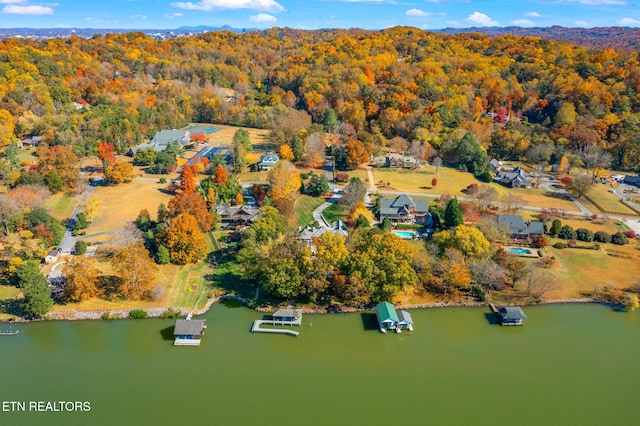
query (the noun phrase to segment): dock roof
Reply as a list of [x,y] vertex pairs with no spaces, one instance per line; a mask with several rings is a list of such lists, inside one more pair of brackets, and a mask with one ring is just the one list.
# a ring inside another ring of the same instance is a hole
[[520,307],[503,307],[499,309],[499,313],[503,320],[518,320],[518,319],[522,320],[527,318],[526,316]]
[[300,309],[278,309],[273,315],[273,317],[282,317],[301,318],[302,316],[302,310]]
[[399,322],[407,324],[413,324],[413,321],[411,316],[409,312],[404,310],[401,310],[397,312],[399,320]]
[[205,320],[177,320],[176,325],[174,331],[174,335],[198,335],[202,334],[202,329],[204,328]]
[[380,302],[376,307],[378,318],[382,321],[391,320],[395,322],[400,322],[394,306],[388,302]]

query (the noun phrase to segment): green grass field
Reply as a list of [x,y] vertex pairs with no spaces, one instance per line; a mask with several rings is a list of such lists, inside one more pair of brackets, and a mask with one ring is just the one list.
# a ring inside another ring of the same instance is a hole
[[[604,209],[607,214],[626,214],[637,215],[637,213],[619,201],[619,199],[615,194],[608,192],[612,188],[608,185],[600,184],[594,184],[588,194],[588,197]],[[592,211],[597,214],[604,213],[595,206],[595,207]]]
[[335,203],[337,204],[333,204],[324,210],[323,214],[326,220],[330,223],[334,221],[339,220],[345,221],[349,213],[348,207],[344,205]]
[[313,197],[305,195],[301,195],[296,201],[294,205],[294,216],[291,221],[290,225],[303,227],[309,225],[314,221],[313,216],[313,211],[319,206],[325,202],[324,198]]
[[78,197],[62,193],[58,193],[47,199],[45,203],[45,207],[56,219],[63,220],[70,218],[73,213],[73,211],[79,202]]

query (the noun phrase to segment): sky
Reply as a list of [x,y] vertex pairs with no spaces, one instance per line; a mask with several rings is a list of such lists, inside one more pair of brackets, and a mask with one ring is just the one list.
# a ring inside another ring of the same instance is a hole
[[352,28],[381,29],[399,25],[430,29],[453,27],[519,26],[523,27],[560,25],[570,27],[622,26],[640,28],[640,0],[367,0],[154,0],[55,0],[51,2],[36,0],[0,0],[0,28],[30,27],[35,28],[79,28],[170,29],[185,26],[219,26],[228,25],[238,28],[288,27],[302,29],[333,28]]

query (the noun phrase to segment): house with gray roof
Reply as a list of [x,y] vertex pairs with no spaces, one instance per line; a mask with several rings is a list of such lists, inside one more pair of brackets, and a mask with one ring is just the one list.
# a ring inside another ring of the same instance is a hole
[[297,239],[301,241],[313,250],[315,247],[314,241],[316,238],[320,238],[323,234],[328,232],[341,235],[346,238],[348,235],[348,231],[347,227],[345,223],[339,220],[332,222],[331,227],[314,227],[308,226],[299,229]]
[[414,169],[419,167],[420,163],[418,159],[413,156],[402,153],[396,153],[392,152],[385,155],[375,157],[373,160],[374,165],[378,167],[405,168],[409,168]]
[[640,187],[640,176],[625,175],[623,179],[622,178],[622,183],[629,185]]
[[272,152],[270,152],[263,154],[260,158],[260,160],[257,165],[259,171],[260,170],[270,170],[270,168],[274,166],[280,159],[278,155]]
[[197,161],[201,161],[205,158],[210,162],[214,157],[218,156],[222,157],[227,165],[232,162],[232,153],[230,148],[226,146],[215,147],[213,146],[207,146],[199,151],[195,156],[188,160],[187,165],[191,166]]
[[503,162],[496,159],[497,158],[492,158],[489,163],[491,168],[494,172],[499,172],[502,168]]
[[431,215],[428,210],[428,200],[413,200],[409,195],[400,195],[394,198],[380,198],[379,220],[381,221],[388,217],[393,223],[418,223],[423,225],[428,228],[433,226],[433,221]]
[[202,337],[204,334],[206,327],[204,320],[198,320],[187,319],[183,320],[177,320],[174,330],[174,345],[179,346],[199,346],[201,342]]
[[396,327],[401,328],[408,329],[409,331],[413,331],[413,321],[411,316],[409,312],[404,310],[401,310],[397,312],[399,321],[398,322]]
[[166,150],[168,146],[171,142],[179,142],[183,147],[191,142],[191,133],[187,130],[162,130],[157,132],[153,138],[147,142],[139,145],[130,149],[128,153],[129,155],[134,156],[137,151],[150,148],[158,152],[162,152]]
[[260,212],[259,208],[248,206],[250,205],[239,205],[233,206],[226,204],[219,204],[214,206],[216,213],[220,216],[222,227],[225,227],[231,225],[249,225],[260,216]]
[[522,216],[510,215],[498,215],[497,220],[498,224],[508,226],[512,238],[517,238],[526,239],[530,237],[540,236],[544,234],[544,226],[543,222],[537,221],[525,221]]
[[498,310],[498,314],[501,324],[505,325],[514,324],[522,324],[523,320],[527,318],[526,316],[520,307],[503,307]]
[[531,178],[529,174],[525,172],[523,168],[518,167],[511,169],[505,169],[498,171],[495,180],[507,186],[515,188],[531,188],[533,183]]

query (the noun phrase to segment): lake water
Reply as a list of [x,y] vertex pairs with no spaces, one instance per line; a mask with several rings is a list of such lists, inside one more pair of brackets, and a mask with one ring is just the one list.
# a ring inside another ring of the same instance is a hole
[[638,423],[637,399],[640,394],[640,318],[637,313],[620,313],[599,304],[525,307],[528,318],[524,327],[502,327],[490,324],[487,308],[449,308],[412,311],[415,332],[380,334],[373,315],[350,314],[305,316],[300,336],[249,333],[252,321],[262,316],[246,308],[215,305],[204,317],[209,325],[202,347],[174,347],[167,338],[175,321],[158,319],[123,321],[47,322],[19,325],[19,336],[0,336],[0,401],[89,401],[90,412],[0,412],[1,425],[203,424],[228,425],[403,425],[422,424],[449,425],[513,423],[528,425],[625,425]]

